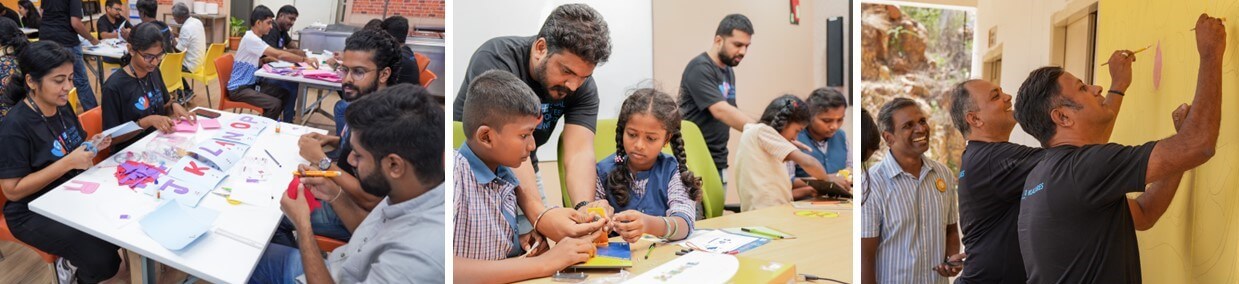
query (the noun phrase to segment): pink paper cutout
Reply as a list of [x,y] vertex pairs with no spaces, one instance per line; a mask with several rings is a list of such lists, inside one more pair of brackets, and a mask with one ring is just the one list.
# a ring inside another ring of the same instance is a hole
[[65,186],[66,190],[79,191],[84,194],[91,194],[97,191],[99,184],[94,182],[81,181],[77,180],[73,180],[73,181],[68,182],[77,186]]
[[1155,90],[1158,90],[1160,87],[1160,83],[1162,71],[1162,66],[1163,59],[1162,50],[1160,47],[1160,41],[1159,41],[1156,48],[1154,57],[1153,68],[1153,85]]
[[197,132],[198,128],[196,124],[191,123],[190,121],[183,120],[177,122],[175,126],[175,132],[183,132],[192,133]]
[[217,119],[198,119],[198,124],[202,126],[203,129],[218,129],[221,127]]

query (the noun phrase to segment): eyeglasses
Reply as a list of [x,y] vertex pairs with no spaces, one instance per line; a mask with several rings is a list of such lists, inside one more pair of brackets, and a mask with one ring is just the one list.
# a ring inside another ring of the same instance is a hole
[[375,70],[368,70],[365,68],[357,67],[359,68],[349,68],[345,66],[340,66],[336,72],[342,79],[347,76],[351,75],[354,80],[363,80],[367,74]]
[[151,64],[154,64],[163,59],[166,54],[167,53],[159,53],[154,55],[146,54],[141,52],[137,52],[145,61]]

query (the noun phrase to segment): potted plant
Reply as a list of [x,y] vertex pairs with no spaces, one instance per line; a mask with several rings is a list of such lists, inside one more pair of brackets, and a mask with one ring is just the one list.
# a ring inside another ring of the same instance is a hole
[[245,21],[242,20],[236,17],[231,17],[230,22],[230,26],[229,49],[236,51],[243,35],[246,33]]

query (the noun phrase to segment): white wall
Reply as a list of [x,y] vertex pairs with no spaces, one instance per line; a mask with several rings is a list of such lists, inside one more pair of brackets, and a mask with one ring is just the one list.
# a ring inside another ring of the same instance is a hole
[[[339,6],[339,0],[255,0],[253,5],[265,5],[274,13],[278,15],[278,10],[285,5],[292,5],[297,8],[299,16],[297,20],[292,27],[291,31],[299,31],[316,22],[327,24],[335,24],[336,11]],[[290,31],[290,36],[295,40],[299,39],[299,34]]]
[[[480,44],[494,37],[514,35],[527,36],[536,35],[547,15],[559,5],[570,3],[586,3],[601,13],[608,24],[612,41],[612,53],[608,62],[596,68],[593,77],[597,85],[600,97],[599,118],[612,118],[617,116],[620,106],[628,91],[653,77],[652,46],[652,17],[650,0],[626,1],[573,1],[557,0],[505,1],[453,0],[453,42],[449,52],[454,69],[450,71],[455,81],[447,86],[447,102],[453,101],[465,73],[470,57]],[[563,123],[562,118],[553,138],[538,150],[539,161],[552,161],[556,159],[557,142]]]

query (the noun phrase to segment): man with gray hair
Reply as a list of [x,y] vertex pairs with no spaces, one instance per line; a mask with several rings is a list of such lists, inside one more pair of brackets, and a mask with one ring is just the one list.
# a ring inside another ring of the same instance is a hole
[[[203,24],[200,20],[190,16],[190,10],[184,3],[178,2],[172,6],[172,14],[176,22],[181,25],[176,40],[176,50],[186,53],[181,67],[184,72],[192,72],[198,68],[202,63],[206,47],[206,38]],[[185,87],[184,90],[192,90],[188,81],[182,79]]]
[[[968,142],[962,155],[958,183],[959,217],[965,253],[955,258],[967,257],[963,262],[964,268],[956,283],[1023,283],[1027,280],[1020,254],[1016,228],[1024,182],[1029,173],[1041,159],[1044,149],[1008,142],[1016,123],[1011,95],[1004,92],[1001,87],[987,81],[974,79],[957,83],[948,93],[951,100],[950,112],[953,123]],[[1127,49],[1114,52],[1108,61],[1111,83],[1105,105],[1117,113],[1123,97],[1120,93],[1126,92],[1132,81],[1131,66],[1135,59]]]

